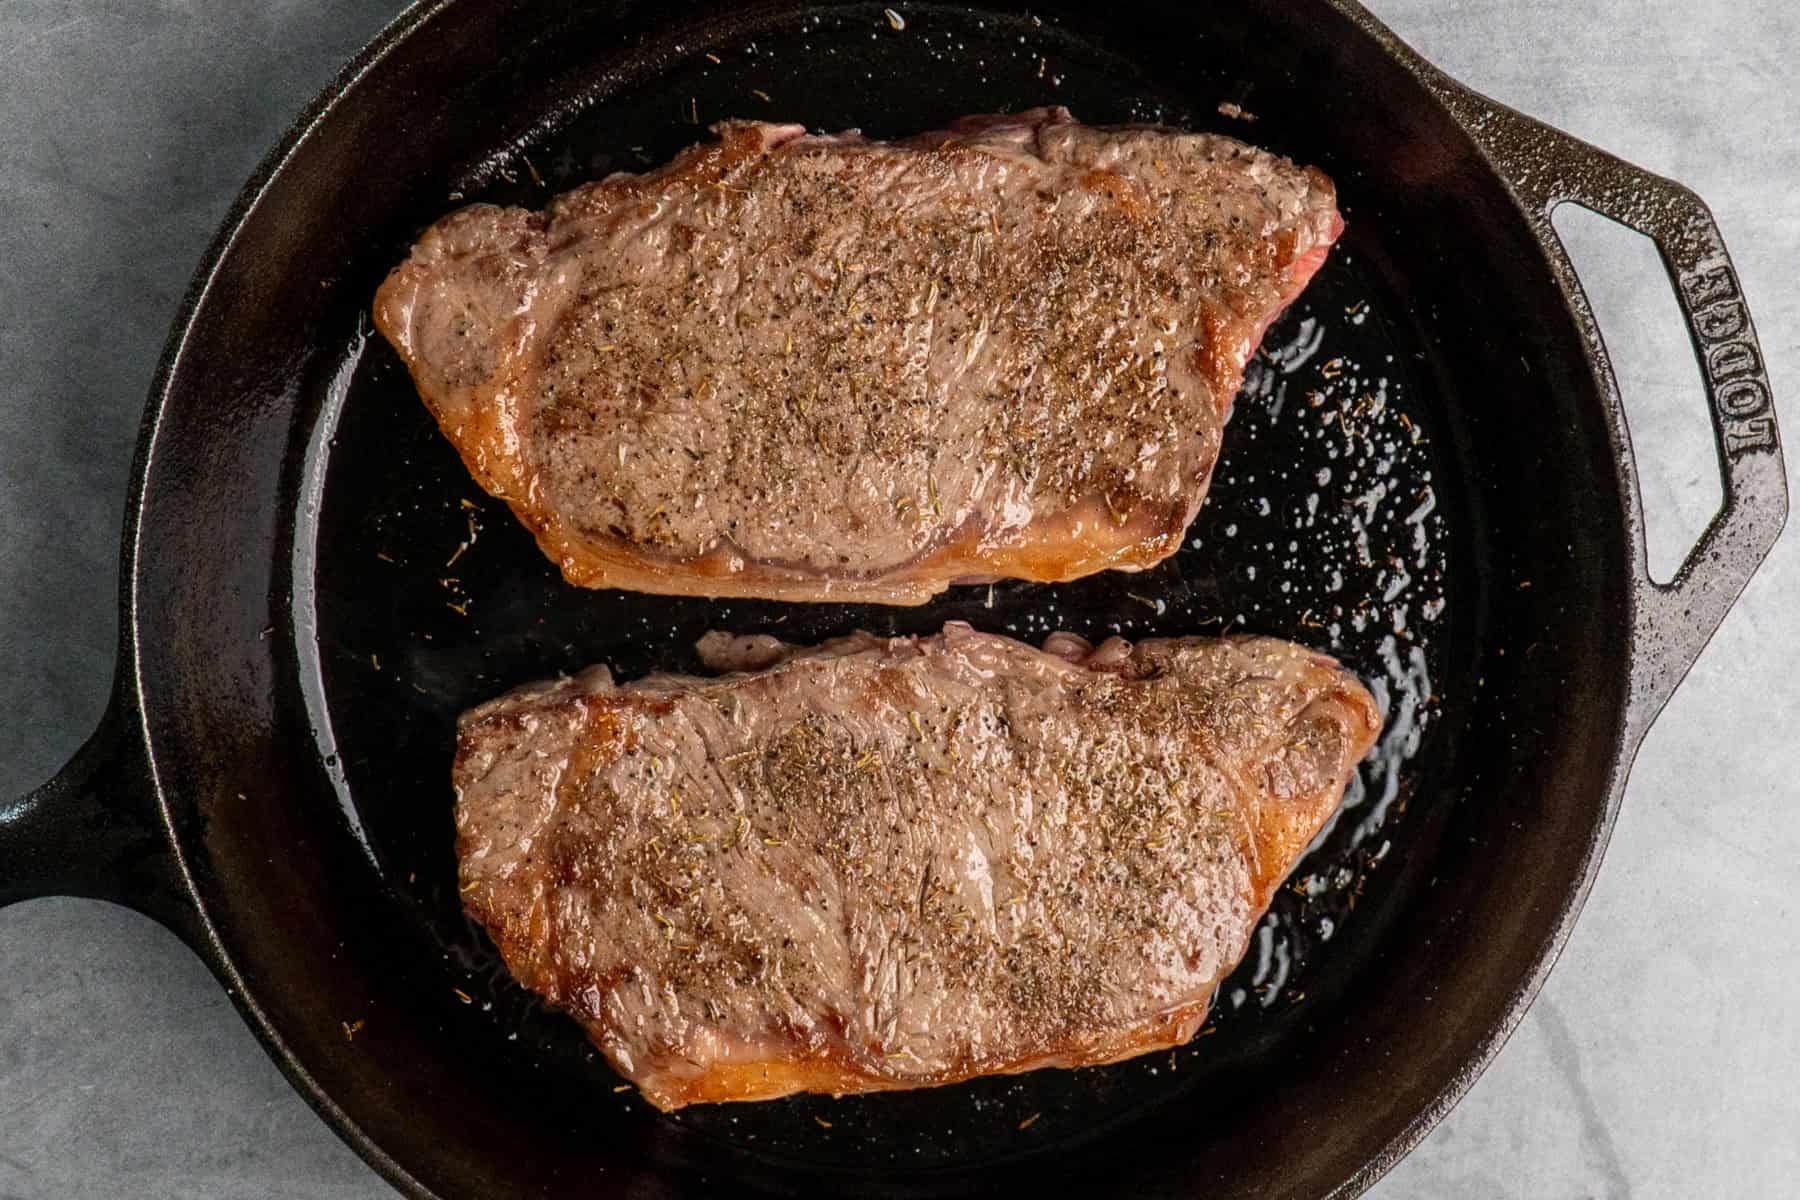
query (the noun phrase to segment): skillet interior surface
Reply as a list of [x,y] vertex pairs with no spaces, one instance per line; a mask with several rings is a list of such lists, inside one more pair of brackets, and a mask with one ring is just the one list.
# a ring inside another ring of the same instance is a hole
[[[1562,301],[1506,196],[1424,89],[1330,6],[1255,6],[1211,16],[1149,7],[1127,28],[1048,5],[1028,14],[929,6],[767,6],[671,23],[627,4],[577,12],[453,3],[388,52],[311,133],[228,254],[172,387],[145,500],[148,530],[159,509],[242,549],[185,572],[144,564],[139,599],[193,625],[167,653],[145,649],[145,694],[163,781],[187,786],[195,881],[271,1027],[392,1178],[455,1195],[501,1186],[592,1195],[658,1167],[662,1188],[692,1187],[715,1172],[780,1190],[845,1183],[914,1193],[981,1190],[999,1167],[1166,1192],[1317,1194],[1372,1167],[1499,1031],[1579,880],[1605,815],[1623,686],[1623,536],[1609,437]],[[1268,336],[1237,404],[1212,492],[1181,553],[1155,570],[1065,584],[961,588],[920,609],[711,602],[569,588],[501,504],[478,492],[365,315],[375,286],[427,222],[468,200],[529,204],[602,173],[660,163],[724,116],[763,116],[890,137],[1040,103],[1064,103],[1087,122],[1153,121],[1226,132],[1321,166],[1336,178],[1350,229],[1325,271]],[[692,642],[713,627],[809,642],[853,629],[927,633],[951,618],[1036,641],[1057,628],[1129,637],[1254,630],[1333,650],[1378,691],[1389,727],[1330,828],[1278,899],[1200,1039],[1177,1052],[1085,1072],[1045,1072],[924,1092],[652,1112],[615,1078],[574,1027],[513,985],[456,896],[448,775],[456,714],[514,685],[603,661],[621,675],[697,667]],[[211,420],[212,450],[183,446],[178,429]]]

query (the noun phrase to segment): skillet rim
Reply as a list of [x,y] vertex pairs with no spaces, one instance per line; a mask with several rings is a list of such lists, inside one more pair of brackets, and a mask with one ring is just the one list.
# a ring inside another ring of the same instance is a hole
[[129,704],[129,721],[142,751],[151,800],[167,838],[174,869],[191,910],[192,921],[179,931],[215,974],[256,1039],[294,1089],[351,1149],[386,1181],[414,1200],[443,1200],[440,1196],[386,1151],[329,1094],[290,1047],[255,996],[221,936],[190,865],[184,837],[178,832],[158,766],[156,746],[144,700],[138,594],[139,564],[143,554],[143,517],[156,455],[156,443],[189,339],[223,263],[268,189],[302,144],[331,114],[348,92],[417,29],[462,0],[417,0],[386,25],[306,104],[240,189],[203,254],[179,305],[152,380],[133,458],[127,494],[120,567],[120,640],[114,704]]

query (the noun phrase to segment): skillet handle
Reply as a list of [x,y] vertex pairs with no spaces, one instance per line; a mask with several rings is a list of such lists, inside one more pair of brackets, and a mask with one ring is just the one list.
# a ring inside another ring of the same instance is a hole
[[200,924],[158,805],[133,701],[116,693],[96,730],[55,778],[15,802],[0,805],[0,906],[41,896],[70,895],[107,900],[136,909],[174,930],[192,945],[200,945]]
[[1675,290],[1702,375],[1722,482],[1723,504],[1668,584],[1658,584],[1649,575],[1641,492],[1629,446],[1623,446],[1628,467],[1634,659],[1626,723],[1627,746],[1635,748],[1775,542],[1788,512],[1787,484],[1769,380],[1751,319],[1717,224],[1701,199],[1686,187],[1615,157],[1591,145],[1460,87],[1451,104],[1521,201],[1582,329],[1600,387],[1624,426],[1619,390],[1595,317],[1550,219],[1557,206],[1571,201],[1633,229],[1654,241]]

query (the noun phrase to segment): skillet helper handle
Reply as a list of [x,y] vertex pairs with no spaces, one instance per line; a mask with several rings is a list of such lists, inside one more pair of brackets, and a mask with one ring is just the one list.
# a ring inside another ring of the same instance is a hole
[[133,702],[116,694],[95,732],[53,779],[20,799],[0,806],[0,906],[43,896],[68,895],[108,900],[142,911],[195,944],[197,918],[157,804]]
[[1618,386],[1598,325],[1575,272],[1550,220],[1559,205],[1572,201],[1652,239],[1676,293],[1702,375],[1723,489],[1722,506],[1667,584],[1656,583],[1649,574],[1641,489],[1629,449],[1634,661],[1626,731],[1631,747],[1638,743],[1772,547],[1786,519],[1789,495],[1769,379],[1750,315],[1719,229],[1705,203],[1690,189],[1466,90],[1451,103],[1520,199],[1578,318],[1604,395],[1623,419]]

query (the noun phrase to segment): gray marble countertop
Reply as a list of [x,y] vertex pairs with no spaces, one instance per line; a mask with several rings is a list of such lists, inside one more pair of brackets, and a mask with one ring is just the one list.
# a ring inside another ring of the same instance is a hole
[[[399,6],[377,0],[5,0],[0,6],[0,421],[0,675],[22,699],[0,730],[0,798],[22,793],[58,768],[99,718],[112,668],[117,542],[129,460],[144,394],[181,291],[231,197],[295,112]],[[1644,744],[1599,882],[1564,957],[1523,1025],[1471,1094],[1371,1195],[1384,1200],[1443,1197],[1787,1197],[1800,1177],[1800,1026],[1791,1009],[1800,981],[1800,682],[1799,534],[1778,547]],[[198,959],[149,920],[101,903],[49,898],[0,911],[0,1200],[81,1197],[376,1197],[393,1194],[287,1088]],[[1780,0],[1373,0],[1370,6],[1432,59],[1476,88],[1695,188],[1712,206],[1737,259],[1779,398],[1800,396],[1800,86],[1800,6]],[[1717,503],[1718,488],[1698,395],[1666,287],[1647,247],[1581,224],[1567,233],[1620,364],[1651,517],[1655,561],[1674,562]]]

